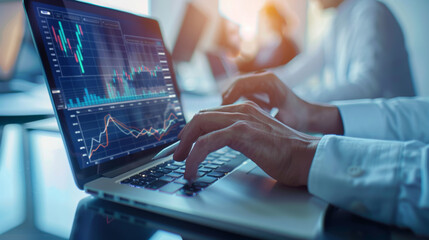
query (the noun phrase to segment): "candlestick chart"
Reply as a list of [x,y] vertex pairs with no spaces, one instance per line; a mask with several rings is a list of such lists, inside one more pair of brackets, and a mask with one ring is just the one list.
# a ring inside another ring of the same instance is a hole
[[59,66],[61,70],[61,81],[65,102],[68,108],[78,108],[104,104],[153,98],[168,97],[168,89],[165,84],[165,79],[170,79],[168,72],[168,67],[163,46],[157,41],[136,38],[129,40],[123,38],[119,25],[99,25],[87,24],[80,22],[69,21],[49,20],[50,30],[56,50]]

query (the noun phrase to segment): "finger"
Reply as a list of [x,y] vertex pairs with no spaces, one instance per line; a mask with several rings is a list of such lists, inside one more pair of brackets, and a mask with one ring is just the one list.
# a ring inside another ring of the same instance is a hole
[[200,112],[199,114],[195,115],[193,119],[186,125],[181,136],[181,141],[179,145],[175,151],[173,158],[176,160],[181,161],[185,159],[188,155],[191,149],[194,142],[201,136],[206,134],[229,126],[240,120],[248,119],[249,117],[242,113],[218,112]]
[[[267,105],[266,109],[268,110],[263,109],[253,101],[246,101],[246,102],[239,104],[234,104],[222,106],[215,108],[214,108],[207,110],[203,110],[200,112],[221,112],[242,113],[246,115],[240,119],[255,120],[252,122],[263,122],[270,121],[266,118],[271,118],[270,111],[273,108],[269,105],[265,104],[265,105]],[[261,102],[262,106],[264,103]]]
[[[243,113],[248,120],[265,121],[265,116],[262,116],[266,113],[272,108],[270,107],[265,107],[269,110],[262,109],[259,105],[252,101],[246,101],[246,102],[239,104],[235,104],[222,106],[208,110],[202,110],[202,112],[206,112],[210,111],[215,112],[224,112],[239,113]],[[261,102],[261,105],[267,105],[265,104]]]
[[233,103],[239,99],[240,97],[252,95],[256,93],[265,93],[269,94],[269,87],[264,80],[267,78],[272,77],[270,73],[262,73],[264,74],[259,74],[245,77],[237,79],[231,86],[222,96],[223,100],[222,104],[224,105]]
[[261,105],[265,105],[263,106],[267,109],[262,109],[259,105],[252,101],[247,101],[243,103],[239,104],[234,104],[222,106],[208,110],[203,110],[200,112],[205,112],[209,111],[216,112],[223,112],[240,113],[244,113],[246,116],[248,120],[256,120],[256,122],[263,122],[267,121],[267,117],[271,119],[270,111],[272,108],[271,106],[259,100]]
[[191,182],[193,182],[197,177],[197,173],[199,165],[207,156],[210,153],[226,146],[232,146],[232,144],[239,144],[240,138],[234,130],[242,121],[241,121],[226,128],[215,131],[205,135],[199,138],[191,152],[188,157],[186,161],[186,167],[185,171],[184,178]]
[[270,110],[272,107],[269,102],[264,101],[264,100],[257,97],[253,95],[248,95],[250,96],[246,96],[247,99],[255,103],[260,107],[265,110]]
[[[255,103],[251,101],[247,101],[242,103],[237,104],[223,105],[218,107],[207,109],[202,110],[200,111],[201,113],[208,112],[218,112],[243,113],[251,113],[246,110],[249,110],[249,107],[253,106],[254,108],[258,108],[258,105]],[[250,105],[248,106],[243,106],[245,105]]]

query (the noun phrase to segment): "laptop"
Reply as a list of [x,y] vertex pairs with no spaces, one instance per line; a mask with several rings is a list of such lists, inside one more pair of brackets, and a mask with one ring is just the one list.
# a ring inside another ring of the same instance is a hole
[[177,135],[186,123],[183,114],[171,59],[165,47],[158,22],[155,20],[123,12],[74,1],[23,0],[33,37],[45,71],[48,89],[73,174],[77,187],[95,197],[150,211],[177,219],[262,238],[267,236],[308,238],[315,237],[320,229],[327,203],[309,194],[306,188],[289,188],[279,184],[243,155],[227,147],[210,154],[199,168],[200,177],[193,186],[186,186],[183,178],[184,162],[174,162],[171,156],[157,160],[151,160],[159,151],[178,140]]

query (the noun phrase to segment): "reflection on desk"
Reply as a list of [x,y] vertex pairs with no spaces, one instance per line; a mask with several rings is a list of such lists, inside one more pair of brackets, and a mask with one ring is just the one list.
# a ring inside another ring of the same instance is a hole
[[91,197],[87,197],[79,202],[74,221],[70,239],[74,240],[97,239],[107,240],[112,239],[148,239],[152,240],[167,239],[253,239],[248,236],[243,236],[183,221],[178,220],[153,213],[97,199]]
[[22,127],[18,125],[6,125],[2,131],[0,146],[0,191],[1,189],[0,198],[0,234],[1,234],[19,225],[25,220],[25,193],[24,172],[22,148]]
[[[33,130],[28,133],[28,137],[30,145],[30,154],[32,182],[32,187],[34,206],[34,222],[37,228],[48,233],[65,238],[69,236],[74,213],[79,200],[87,196],[84,192],[79,190],[74,183],[72,174],[70,169],[65,150],[61,137],[58,132],[53,132],[37,130]],[[61,216],[58,216],[60,212]]]

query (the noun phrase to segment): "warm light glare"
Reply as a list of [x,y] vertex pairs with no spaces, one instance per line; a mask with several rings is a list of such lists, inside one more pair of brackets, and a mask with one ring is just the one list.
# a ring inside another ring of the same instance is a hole
[[261,9],[265,2],[265,0],[233,0],[235,1],[227,0],[219,0],[219,13],[224,17],[240,26],[240,34],[243,40],[251,39],[255,36],[257,31],[258,15],[259,10]]

